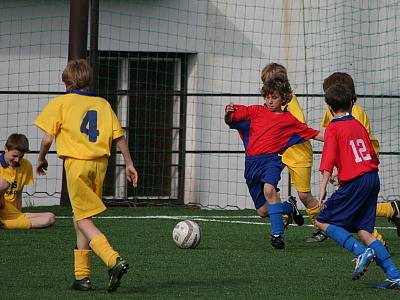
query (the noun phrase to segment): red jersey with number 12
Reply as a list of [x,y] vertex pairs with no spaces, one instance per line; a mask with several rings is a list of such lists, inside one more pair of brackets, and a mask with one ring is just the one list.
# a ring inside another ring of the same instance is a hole
[[379,161],[373,147],[367,131],[364,126],[351,115],[348,115],[341,118],[333,119],[327,128],[324,135],[324,143],[320,167],[320,172],[327,171],[332,173],[333,167],[337,166],[339,183],[342,184],[350,181],[360,176],[360,175],[378,170]]

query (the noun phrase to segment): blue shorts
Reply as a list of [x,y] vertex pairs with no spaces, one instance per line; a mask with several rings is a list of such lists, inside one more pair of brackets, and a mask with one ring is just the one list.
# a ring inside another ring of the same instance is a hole
[[344,228],[350,232],[354,233],[360,230],[364,230],[372,233],[375,227],[376,207],[378,195],[380,188],[380,184],[378,172],[372,172],[361,175],[352,181],[341,186],[331,196],[326,202],[326,208],[324,208],[316,218],[318,222],[336,225]]
[[256,208],[257,209],[264,205],[266,201],[264,194],[264,184],[266,183],[270,184],[276,188],[280,180],[280,176],[284,166],[282,162],[281,157],[276,154],[264,154],[262,155],[254,156],[250,156],[246,157],[245,162],[245,172],[244,176],[251,196]]

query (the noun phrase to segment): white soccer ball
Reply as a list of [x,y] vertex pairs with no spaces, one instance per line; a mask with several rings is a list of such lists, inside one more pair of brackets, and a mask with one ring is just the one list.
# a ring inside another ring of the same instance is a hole
[[174,241],[179,248],[196,248],[200,242],[201,236],[201,230],[199,225],[195,222],[191,220],[185,220],[176,224],[173,230],[172,235]]

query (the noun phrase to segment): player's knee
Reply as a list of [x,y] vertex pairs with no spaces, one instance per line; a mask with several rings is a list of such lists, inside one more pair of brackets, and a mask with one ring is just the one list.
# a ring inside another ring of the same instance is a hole
[[275,187],[274,187],[271,185],[265,185],[264,188],[264,194],[267,200],[268,199],[275,199],[277,197],[277,193]]
[[0,192],[2,191],[6,191],[9,187],[9,183],[4,179],[0,179]]
[[268,215],[268,211],[266,206],[266,205],[259,208],[256,210],[258,215],[263,218],[267,217]]

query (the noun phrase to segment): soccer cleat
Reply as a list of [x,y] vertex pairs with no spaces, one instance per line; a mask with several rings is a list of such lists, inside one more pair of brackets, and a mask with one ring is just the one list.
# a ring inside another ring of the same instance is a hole
[[86,277],[80,280],[74,280],[71,286],[72,289],[82,291],[87,291],[92,290],[92,286],[91,281],[89,277]]
[[371,248],[366,248],[366,250],[356,258],[354,259],[355,263],[355,268],[352,277],[353,280],[357,280],[361,278],[365,273],[366,272],[369,265],[373,260],[375,256],[374,250]]
[[400,238],[400,201],[392,201],[391,203],[392,209],[393,207],[394,213],[393,215],[390,219],[389,217],[389,221],[393,223],[396,227],[397,231],[397,234]]
[[108,292],[112,292],[116,290],[119,287],[122,276],[128,272],[129,266],[127,262],[118,256],[116,260],[116,265],[112,268],[108,270],[109,278],[109,282],[107,290]]
[[400,289],[400,279],[391,279],[387,278],[385,281],[375,286],[376,288],[385,289]]
[[293,222],[293,218],[292,215],[288,214],[290,215],[286,215],[286,214],[282,216],[283,220],[284,229],[287,229],[292,222]]
[[295,223],[299,226],[302,226],[304,223],[304,219],[301,213],[298,209],[297,206],[297,202],[295,197],[291,196],[288,198],[288,202],[291,203],[292,207],[293,207],[294,211],[292,214],[293,219]]
[[311,243],[322,242],[327,239],[327,235],[322,231],[321,230],[317,230],[317,231],[313,233],[311,237],[307,238],[305,242],[307,243]]
[[271,235],[271,245],[276,249],[283,249],[285,248],[285,244],[283,236],[279,235],[275,236],[276,235]]

